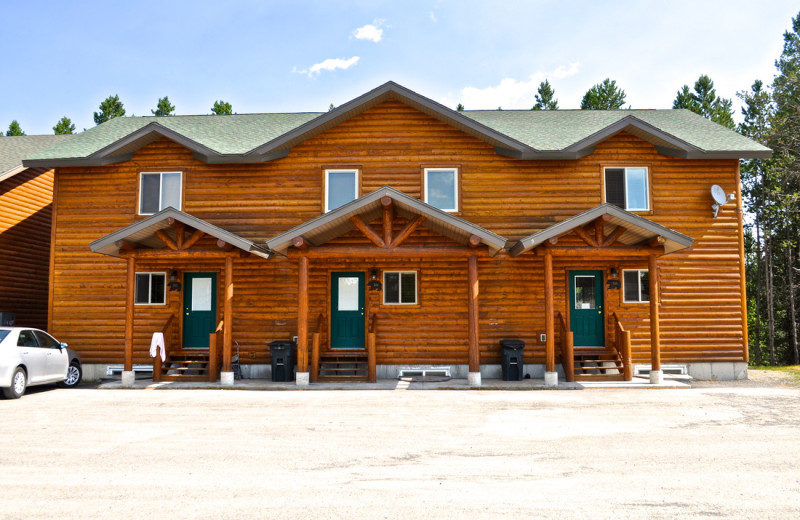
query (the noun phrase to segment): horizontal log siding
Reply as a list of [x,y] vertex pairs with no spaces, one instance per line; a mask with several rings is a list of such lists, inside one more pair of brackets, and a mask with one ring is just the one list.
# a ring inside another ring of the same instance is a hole
[[[189,151],[164,138],[138,151],[130,162],[103,167],[59,169],[53,311],[54,333],[77,347],[87,362],[121,362],[123,345],[125,261],[90,253],[88,243],[136,221],[138,173],[142,171],[184,171],[184,211],[259,243],[321,214],[324,168],[348,166],[360,168],[362,195],[388,184],[414,197],[421,197],[422,167],[459,166],[461,174],[460,216],[513,241],[602,203],[602,166],[645,165],[651,169],[653,211],[642,215],[696,239],[691,251],[672,254],[659,260],[662,277],[661,327],[663,362],[741,359],[743,347],[737,225],[733,202],[726,206],[717,220],[711,218],[709,185],[719,184],[729,192],[735,190],[736,160],[691,161],[659,155],[652,145],[624,132],[598,145],[594,154],[576,161],[520,161],[498,156],[492,147],[400,103],[389,100],[294,148],[286,158],[261,164],[210,165],[195,160]],[[377,348],[378,363],[467,363],[467,259],[348,259],[310,260],[309,331],[315,331],[318,314],[324,315],[323,348],[327,345],[328,283],[331,270],[411,269],[420,271],[420,305],[406,308],[382,306],[377,291],[368,292],[369,311],[379,313]],[[479,258],[479,307],[481,362],[499,363],[499,340],[509,336],[525,340],[527,362],[544,362],[544,347],[538,336],[544,331],[543,258],[529,253],[513,259],[502,253],[495,258]],[[250,258],[234,260],[234,339],[241,344],[243,362],[268,362],[267,342],[297,334],[297,266],[295,260]],[[645,304],[622,304],[620,290],[606,290],[606,316],[616,311],[633,337],[634,361],[649,362],[649,307]],[[566,312],[566,272],[571,269],[602,269],[647,268],[646,261],[554,258],[555,310]],[[149,335],[160,328],[170,312],[179,310],[179,293],[172,292],[169,307],[136,309],[135,362],[148,362]],[[160,263],[164,270],[217,270],[222,285],[222,259],[201,266],[184,260]],[[403,245],[455,245],[422,226]],[[352,232],[331,244],[372,246],[359,232]],[[406,221],[398,218],[394,226],[396,234]]]
[[53,192],[53,171],[40,172],[35,170],[26,170],[0,183],[0,312],[15,312],[17,325],[47,329],[49,262]]

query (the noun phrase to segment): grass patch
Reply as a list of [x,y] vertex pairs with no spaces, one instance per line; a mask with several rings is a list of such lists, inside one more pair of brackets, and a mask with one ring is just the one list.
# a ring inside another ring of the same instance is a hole
[[794,365],[790,366],[755,366],[751,367],[752,369],[769,371],[778,372],[785,374],[795,381],[800,383],[800,365]]

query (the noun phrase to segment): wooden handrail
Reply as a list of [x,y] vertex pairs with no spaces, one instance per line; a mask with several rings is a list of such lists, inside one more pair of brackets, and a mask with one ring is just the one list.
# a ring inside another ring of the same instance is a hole
[[324,321],[324,317],[323,313],[318,314],[317,325],[315,332],[320,333],[321,335]]
[[369,313],[368,320],[367,346],[368,376],[368,382],[372,383],[377,382],[376,359],[376,341],[377,323],[378,313]]
[[[164,338],[165,358],[168,358],[169,352],[169,330],[177,315],[173,312],[167,319],[161,330],[161,332]],[[162,371],[162,362],[160,353],[157,353],[153,360],[153,381],[157,382],[161,381]]]
[[574,382],[574,346],[573,333],[567,329],[566,322],[563,316],[560,312],[556,312],[556,317],[559,328],[559,342],[561,354],[561,361],[565,375],[565,379],[569,382]]
[[612,313],[612,318],[614,325],[614,348],[622,362],[623,366],[623,375],[625,381],[631,381],[633,374],[631,347],[631,332],[624,329],[616,313]]
[[218,324],[214,332],[209,335],[209,360],[208,381],[211,382],[216,380],[219,376],[220,357],[222,354],[220,347],[224,332],[224,328],[226,325],[222,319]]

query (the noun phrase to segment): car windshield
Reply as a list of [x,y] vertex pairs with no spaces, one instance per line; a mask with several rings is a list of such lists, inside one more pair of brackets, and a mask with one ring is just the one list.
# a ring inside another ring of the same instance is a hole
[[2,341],[7,337],[10,332],[10,330],[4,329],[0,329],[0,341]]

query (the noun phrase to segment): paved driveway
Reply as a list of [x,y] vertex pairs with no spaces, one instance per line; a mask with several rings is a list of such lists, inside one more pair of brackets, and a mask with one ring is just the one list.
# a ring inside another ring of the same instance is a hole
[[800,388],[776,385],[710,384],[687,390],[495,391],[303,391],[31,389],[20,401],[0,401],[0,518],[327,518],[407,519],[412,518],[800,518]]

